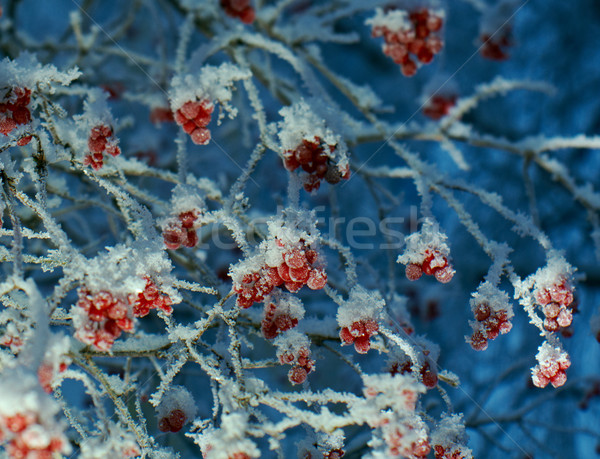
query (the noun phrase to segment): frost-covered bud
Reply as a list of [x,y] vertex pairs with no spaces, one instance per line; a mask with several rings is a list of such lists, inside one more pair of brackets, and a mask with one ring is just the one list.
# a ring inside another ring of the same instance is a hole
[[340,334],[342,345],[349,344],[354,344],[355,350],[359,353],[363,354],[367,353],[371,345],[371,337],[379,332],[379,315],[385,303],[377,292],[370,292],[360,286],[356,286],[350,292],[348,300],[339,306],[337,314],[337,322],[341,329]]
[[184,386],[171,386],[171,388],[166,392],[157,408],[158,427],[161,432],[179,432],[185,424],[191,421],[195,418],[197,410],[194,399],[189,391]]
[[554,388],[562,386],[567,381],[566,371],[569,367],[571,363],[568,354],[559,347],[555,347],[545,341],[538,349],[536,356],[538,363],[532,370],[532,380],[534,385],[541,388],[546,387],[550,382]]
[[419,279],[423,273],[427,275],[433,275],[440,283],[447,283],[453,278],[455,271],[452,266],[449,259],[449,248],[445,241],[447,237],[439,231],[436,223],[429,219],[425,219],[421,228],[418,232],[412,234],[405,239],[406,245],[404,253],[398,257],[397,262],[406,265],[406,277],[412,281]]

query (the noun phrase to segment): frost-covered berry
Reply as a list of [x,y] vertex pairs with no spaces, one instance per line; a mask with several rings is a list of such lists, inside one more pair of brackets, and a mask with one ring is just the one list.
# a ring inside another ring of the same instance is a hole
[[443,47],[443,41],[439,33],[443,25],[445,15],[443,10],[436,10],[424,8],[409,12],[404,10],[391,8],[386,10],[377,7],[375,16],[367,20],[366,24],[372,26],[372,37],[384,37],[383,52],[399,65],[404,76],[410,77],[415,75],[420,65],[430,63]]
[[445,241],[447,237],[439,231],[435,223],[428,218],[424,222],[420,231],[414,233],[406,238],[406,248],[403,254],[399,256],[397,262],[406,265],[405,272],[407,278],[412,281],[419,279],[423,274],[432,275],[441,283],[448,283],[453,277],[455,272],[449,259],[449,248]]
[[[28,124],[31,120],[31,113],[28,107],[31,100],[31,90],[27,88],[15,87],[11,87],[0,101],[0,133],[6,136],[18,126]],[[18,142],[18,146],[23,146],[29,143],[32,137],[28,136],[21,138]]]
[[[437,362],[440,352],[439,346],[423,337],[416,336],[413,341],[415,348],[419,350],[417,355],[420,368],[419,372],[420,380],[426,388],[430,389],[435,387],[438,382]],[[404,352],[397,350],[390,353],[389,367],[389,371],[392,376],[399,375],[412,374],[413,361]]]
[[485,350],[488,346],[488,340],[494,340],[501,334],[506,334],[511,330],[512,326],[511,320],[514,314],[507,294],[490,283],[486,281],[479,286],[470,302],[471,309],[476,320],[469,323],[473,329],[473,334],[467,340],[471,345],[474,350]]
[[169,107],[163,107],[157,106],[152,109],[150,113],[150,121],[155,124],[157,124],[175,121],[173,113]]
[[250,24],[254,21],[255,17],[255,11],[252,5],[250,0],[220,0],[220,4],[226,14],[234,18],[239,18],[242,22],[246,24]]
[[116,297],[109,291],[92,292],[83,286],[78,292],[79,298],[77,303],[72,310],[73,320],[76,330],[75,337],[84,343],[92,346],[101,351],[108,351],[123,331],[132,333],[134,324],[128,301],[120,297]]
[[505,60],[510,57],[506,49],[512,45],[510,37],[510,32],[508,32],[492,36],[484,34],[480,37],[481,43],[480,52],[481,56],[487,59],[499,61]]
[[177,124],[181,126],[187,135],[188,134],[194,143],[198,145],[205,145],[209,143],[211,136],[210,132],[207,127],[211,120],[212,113],[214,109],[214,105],[209,99],[199,101],[197,100],[186,102],[175,111],[174,118]]
[[146,285],[143,291],[129,300],[133,305],[133,315],[136,317],[143,317],[147,315],[151,309],[159,309],[169,314],[173,311],[171,298],[167,295],[161,293],[155,283],[150,278],[146,277]]
[[456,104],[457,96],[455,95],[435,94],[429,98],[423,106],[423,114],[428,117],[434,120],[438,120],[443,117],[447,115],[454,106]]
[[304,314],[304,307],[299,299],[289,294],[282,292],[277,292],[265,299],[264,317],[261,323],[261,329],[263,336],[267,339],[274,339],[281,333],[297,326],[299,320],[303,318]]
[[342,345],[354,344],[355,350],[359,353],[364,354],[368,352],[371,346],[371,339],[379,330],[379,314],[385,303],[383,299],[375,292],[370,292],[360,286],[356,286],[351,291],[348,300],[341,304],[338,309],[337,316],[337,321],[340,328],[339,334]]
[[425,427],[422,422],[412,421],[405,422],[396,422],[383,426],[384,439],[387,445],[389,455],[392,457],[413,458],[425,458],[431,450],[431,446],[427,437],[427,432]]
[[295,385],[302,384],[306,379],[309,373],[315,369],[315,361],[310,358],[310,342],[307,336],[294,330],[290,330],[280,334],[276,339],[274,343],[277,348],[277,356],[281,364],[288,364],[293,366],[288,373],[288,378],[291,383]]
[[197,207],[189,210],[182,211],[178,215],[167,220],[163,225],[163,238],[165,245],[168,249],[175,250],[181,247],[181,246],[191,248],[195,247],[199,241],[196,229],[201,225],[202,209]]
[[116,158],[121,152],[118,146],[118,140],[113,135],[113,131],[108,125],[100,124],[91,129],[88,139],[88,148],[90,152],[84,159],[84,165],[90,165],[94,170],[98,170],[102,168],[104,164],[105,153]]
[[508,0],[502,0],[492,4],[485,9],[481,17],[480,29],[479,34],[481,45],[479,49],[481,56],[487,59],[499,61],[506,60],[509,56],[507,50],[508,47],[512,46],[512,30],[511,19],[515,11],[515,2]]
[[555,347],[545,341],[538,349],[536,356],[538,363],[532,370],[532,380],[534,385],[541,388],[545,387],[550,383],[555,388],[563,385],[567,381],[566,371],[569,367],[571,363],[568,354],[559,347]]
[[347,180],[350,176],[349,166],[346,166],[342,173],[335,164],[331,163],[331,155],[336,151],[336,145],[328,145],[324,143],[320,137],[315,137],[311,140],[303,139],[301,143],[294,149],[284,151],[284,164],[287,170],[291,172],[301,168],[307,175],[304,180],[304,187],[307,192],[319,189],[321,180],[324,179],[331,184],[335,184],[343,179]]
[[197,410],[194,399],[189,391],[184,386],[174,385],[166,392],[157,408],[158,427],[161,432],[170,432],[174,433],[180,431],[186,423],[191,422],[196,415]]

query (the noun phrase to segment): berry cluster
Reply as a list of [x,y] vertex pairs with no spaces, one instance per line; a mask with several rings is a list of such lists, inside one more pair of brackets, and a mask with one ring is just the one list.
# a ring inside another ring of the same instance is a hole
[[420,263],[411,263],[406,266],[405,273],[406,277],[411,281],[418,280],[423,274],[432,275],[441,283],[448,283],[453,277],[455,272],[446,255],[442,254],[438,249],[426,249],[423,255],[423,261]]
[[9,457],[14,459],[23,458],[49,459],[67,450],[66,440],[62,434],[49,436],[46,432],[39,432],[45,428],[39,424],[41,424],[36,413],[25,411],[13,415],[0,418],[0,436],[4,439],[10,438],[9,443],[5,447]]
[[172,313],[170,297],[159,292],[156,285],[147,277],[144,291],[136,295],[131,295],[126,299],[116,297],[109,291],[92,292],[86,288],[81,288],[78,293],[79,297],[76,307],[74,320],[76,328],[75,337],[86,344],[92,345],[100,351],[108,351],[123,331],[132,333],[134,326],[134,317],[142,317],[148,314],[150,309],[160,309],[167,313]]
[[409,424],[401,424],[393,427],[385,429],[385,440],[388,447],[389,455],[404,458],[426,458],[431,449],[428,439],[415,434],[413,427]]
[[293,366],[288,373],[288,378],[291,383],[295,385],[303,383],[306,379],[309,373],[314,370],[315,361],[310,358],[310,351],[307,347],[303,347],[294,352],[286,352],[279,355],[279,359],[282,364],[289,364]]
[[342,448],[337,448],[323,453],[323,455],[324,459],[338,459],[342,458],[345,454],[344,450],[340,449]]
[[214,106],[212,102],[208,100],[200,101],[187,101],[175,112],[174,117],[177,124],[183,127],[183,130],[190,136],[192,141],[198,145],[205,145],[209,143],[211,137],[211,133],[206,127],[210,122]]
[[151,309],[159,309],[163,311],[167,314],[171,314],[173,310],[171,306],[172,302],[171,298],[167,295],[161,293],[155,283],[150,278],[146,277],[146,284],[144,290],[131,299],[130,297],[130,303],[132,303],[134,316],[139,318],[148,315]]
[[[423,384],[428,388],[432,388],[436,386],[438,382],[438,378],[436,369],[431,366],[428,360],[425,360],[421,368],[420,373]],[[390,370],[391,375],[402,374],[408,374],[412,373],[412,364],[409,359],[400,365],[399,363],[394,363]]]
[[[31,121],[31,114],[28,106],[30,102],[31,90],[27,88],[14,87],[9,90],[0,103],[0,133],[7,135],[18,126],[26,124]],[[27,136],[20,139],[17,143],[20,147],[26,145],[31,141],[32,136]]]
[[428,117],[434,120],[438,120],[447,115],[450,111],[456,104],[457,96],[455,95],[449,95],[435,94],[429,98],[426,102],[423,107],[423,114]]
[[292,248],[287,248],[280,239],[275,239],[275,243],[282,252],[281,263],[273,267],[266,263],[256,272],[244,274],[240,279],[234,279],[233,290],[238,294],[237,305],[243,308],[248,308],[256,302],[262,302],[265,296],[275,288],[284,284],[288,291],[295,293],[305,285],[314,290],[322,289],[326,285],[327,276],[323,268],[318,266],[318,253],[300,240],[300,245]]
[[435,445],[434,447],[435,459],[466,459],[472,457],[467,453],[463,451],[461,445],[450,445],[445,447],[440,445]]
[[190,211],[182,212],[175,218],[168,221],[163,230],[163,238],[166,247],[170,249],[175,250],[182,246],[190,248],[195,247],[198,242],[198,238],[195,227],[200,217],[200,212],[197,210],[192,210]]
[[75,337],[84,343],[92,345],[97,349],[101,351],[108,351],[112,346],[115,340],[121,335],[122,331],[132,332],[134,326],[133,319],[130,315],[128,302],[120,298],[115,298],[109,291],[102,291],[94,293],[85,288],[81,288],[78,293],[79,299],[76,306],[79,311],[83,311],[85,317],[80,317],[81,321],[76,327]]
[[506,60],[509,56],[505,48],[512,46],[511,35],[511,29],[508,27],[504,27],[493,36],[486,34],[481,34],[481,40],[482,44],[480,48],[480,52],[481,56],[487,59],[499,61]]
[[251,4],[251,0],[220,0],[220,6],[224,9],[225,13],[231,17],[235,18],[239,18],[242,22],[246,24],[250,24],[254,21],[255,17],[255,11]]
[[542,388],[546,387],[550,383],[556,388],[561,386],[566,382],[567,378],[565,370],[568,369],[571,364],[568,354],[559,348],[555,348],[546,342],[540,348],[536,357],[538,364],[532,370],[532,381],[535,386]]
[[267,339],[274,339],[282,332],[289,330],[297,326],[298,322],[298,318],[293,316],[287,311],[283,311],[274,303],[270,302],[265,304],[264,317],[261,323],[261,329],[263,336]]
[[183,426],[187,420],[185,413],[179,409],[174,409],[159,421],[158,427],[161,432],[170,432],[174,433],[180,431]]
[[327,149],[332,154],[336,149],[336,145],[329,145],[324,143],[320,137],[314,137],[312,141],[305,139],[293,150],[288,150],[284,152],[284,164],[287,170],[291,172],[300,167],[308,174],[304,182],[304,187],[307,192],[319,189],[321,180],[324,178],[329,184],[336,184],[342,179],[348,180],[350,176],[350,171],[348,165],[342,173],[336,165],[331,164],[330,158],[326,152]]
[[233,454],[229,456],[228,455],[228,459],[253,459],[247,453],[243,452],[237,452]]
[[573,288],[565,279],[561,279],[552,285],[537,289],[535,294],[537,302],[541,305],[545,317],[544,326],[547,331],[553,332],[558,331],[560,327],[567,327],[571,325],[572,321],[572,311],[571,306],[573,302]]
[[343,345],[353,344],[357,353],[366,354],[369,350],[371,345],[370,338],[374,335],[378,333],[379,325],[377,321],[373,319],[354,321],[350,326],[341,328],[339,335]]
[[113,137],[113,131],[109,126],[103,125],[99,125],[91,129],[88,141],[88,146],[90,153],[84,157],[84,165],[90,165],[94,170],[98,170],[102,168],[104,164],[104,153],[108,154],[114,157],[118,156],[121,152],[118,143],[117,139]]
[[389,10],[386,15],[397,16],[398,21],[388,20],[377,21],[377,15],[372,22],[372,37],[383,37],[385,41],[383,52],[401,66],[401,70],[404,76],[410,77],[416,75],[418,64],[413,59],[422,64],[428,64],[433,60],[434,56],[440,52],[443,46],[443,41],[438,33],[443,25],[443,12],[426,9],[421,9],[408,14],[403,11]]
[[474,314],[477,322],[474,326],[474,331],[470,339],[470,344],[474,350],[482,351],[488,348],[488,340],[493,340],[497,338],[499,334],[506,334],[511,330],[512,326],[509,311],[500,309],[495,311],[487,302],[482,302],[475,307]]
[[[53,393],[51,383],[55,376],[55,372],[53,364],[48,363],[42,363],[39,367],[37,373],[39,382],[42,387],[46,393]],[[65,372],[69,365],[65,362],[61,362],[58,367],[57,371],[60,373]]]

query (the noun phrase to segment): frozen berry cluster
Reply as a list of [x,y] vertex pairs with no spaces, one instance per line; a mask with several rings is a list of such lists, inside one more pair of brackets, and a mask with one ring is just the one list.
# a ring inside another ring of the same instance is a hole
[[114,296],[109,291],[102,291],[94,293],[85,288],[81,288],[78,293],[79,299],[76,306],[79,310],[84,312],[85,316],[81,316],[81,323],[77,324],[75,337],[84,343],[91,345],[101,351],[108,351],[123,331],[132,333],[134,325],[133,319],[130,315],[128,302],[120,298]]
[[0,437],[4,440],[10,439],[8,443],[5,447],[9,457],[13,459],[24,458],[48,459],[60,456],[60,452],[66,452],[69,448],[63,434],[58,434],[52,435],[42,426],[37,414],[29,411],[22,411],[9,416],[2,416],[0,419]]
[[[428,388],[432,388],[436,386],[438,382],[438,378],[436,369],[432,366],[428,360],[425,360],[421,367],[420,371],[421,379],[424,385]],[[407,360],[401,364],[399,363],[394,363],[390,370],[391,375],[400,374],[408,374],[412,373],[412,362],[409,360]]]
[[208,144],[211,138],[211,134],[207,127],[211,120],[212,113],[214,109],[214,104],[208,100],[196,101],[187,101],[175,112],[174,117],[176,123],[182,127],[186,134],[188,134],[193,142],[198,145],[204,145]]
[[53,392],[51,384],[52,381],[56,375],[56,373],[60,373],[65,372],[69,365],[65,362],[61,362],[58,366],[57,371],[55,371],[54,366],[50,363],[42,363],[39,367],[37,373],[39,382],[45,392],[49,393]]
[[567,327],[571,325],[573,316],[572,314],[573,292],[573,288],[566,279],[561,279],[551,285],[536,289],[535,296],[537,301],[541,306],[545,317],[544,324],[544,328],[548,331],[553,332],[557,331],[562,327]]
[[138,318],[147,316],[152,308],[164,311],[167,314],[171,314],[173,310],[172,307],[172,299],[167,295],[161,293],[155,283],[150,278],[146,277],[146,284],[144,290],[138,294],[133,298],[129,299],[133,307],[133,315]]
[[305,139],[293,150],[288,150],[284,152],[284,164],[287,170],[291,172],[299,168],[308,174],[304,181],[304,187],[307,192],[319,189],[321,180],[324,179],[331,184],[336,184],[342,179],[347,180],[350,176],[350,171],[348,166],[341,172],[337,165],[331,163],[330,156],[325,152],[334,153],[336,149],[336,145],[329,145],[324,143],[320,137],[314,137],[312,141]]
[[256,302],[262,302],[266,296],[276,287],[284,285],[288,291],[295,293],[305,285],[314,290],[322,289],[326,285],[327,276],[323,268],[319,266],[319,256],[317,252],[306,245],[301,240],[299,246],[288,248],[278,239],[274,239],[275,243],[283,253],[280,264],[273,266],[265,263],[258,271],[244,274],[240,279],[234,278],[233,291],[238,294],[237,305],[243,308],[248,308]]
[[[383,21],[379,24],[373,20],[372,37],[383,37],[385,41],[383,52],[401,66],[401,70],[404,76],[410,77],[416,74],[418,67],[417,61],[421,64],[428,64],[433,60],[434,56],[440,52],[443,46],[443,41],[438,32],[440,31],[443,25],[443,12],[430,10],[425,8],[411,12],[400,21],[396,27],[391,27],[393,21]],[[389,10],[388,14],[399,14],[394,10]]]
[[532,370],[532,382],[536,387],[545,388],[549,383],[556,388],[562,386],[567,381],[566,371],[571,364],[568,354],[559,348],[555,348],[546,342],[541,347],[536,357],[538,364]]
[[338,459],[342,458],[345,454],[344,450],[340,449],[342,448],[337,448],[323,453],[323,455],[324,459]]
[[[27,88],[14,87],[9,90],[0,102],[0,133],[7,135],[14,130],[17,126],[27,124],[31,121],[31,114],[28,106],[31,100],[31,90]],[[26,145],[31,141],[32,136],[27,136],[20,139],[17,143],[20,147]]]
[[446,255],[442,254],[438,249],[427,249],[423,254],[423,261],[420,263],[411,263],[406,266],[405,273],[407,278],[412,281],[418,280],[423,274],[432,275],[441,283],[448,283],[453,277],[455,272]]
[[434,120],[438,120],[447,115],[450,111],[456,104],[457,96],[455,95],[451,95],[435,94],[429,98],[426,102],[423,107],[423,114],[428,117]]
[[377,321],[373,319],[366,319],[353,322],[350,327],[342,327],[339,334],[342,344],[353,344],[357,353],[366,354],[370,349],[371,344],[370,340],[372,336],[378,333],[379,325]]
[[158,427],[161,432],[170,432],[174,433],[180,431],[186,422],[187,418],[183,410],[179,409],[175,409],[171,411],[159,421]]
[[506,48],[512,46],[511,35],[511,30],[509,27],[505,27],[492,36],[488,34],[481,34],[481,40],[482,44],[479,51],[482,57],[492,60],[499,61],[505,60],[509,58]]
[[385,434],[384,437],[388,447],[389,454],[392,456],[406,458],[423,458],[427,457],[431,449],[428,439],[417,436],[413,432],[413,427],[409,424],[402,424],[398,426],[392,426],[384,429]]
[[448,445],[450,446],[435,445],[434,448],[435,459],[464,459],[473,458],[470,454],[463,451],[461,445]]
[[104,154],[108,154],[114,157],[118,156],[121,152],[117,140],[113,135],[112,129],[106,125],[98,125],[91,129],[88,140],[88,147],[90,154],[86,155],[84,159],[84,165],[90,165],[94,170],[98,170],[102,168],[104,164]]
[[498,310],[493,309],[487,302],[481,302],[475,308],[474,315],[477,322],[473,325],[474,331],[470,339],[470,343],[473,349],[480,351],[487,349],[488,345],[488,340],[494,340],[501,334],[506,334],[511,330],[512,326],[509,311],[500,309]]
[[303,383],[306,379],[308,374],[315,369],[315,361],[310,358],[310,349],[303,347],[294,352],[293,351],[282,353],[279,357],[280,362],[283,364],[289,364],[293,366],[288,373],[288,378],[291,383],[295,385]]
[[166,247],[170,249],[175,250],[182,246],[192,248],[198,244],[198,237],[196,231],[196,225],[198,224],[200,217],[200,212],[197,210],[189,210],[191,211],[182,212],[175,218],[170,219],[166,224],[163,230],[163,238]]
[[227,15],[231,17],[240,19],[244,24],[250,24],[254,21],[255,17],[255,11],[251,4],[251,0],[220,0],[220,4],[223,9]]
[[134,326],[134,317],[142,317],[148,314],[150,309],[160,309],[167,313],[172,313],[171,298],[159,292],[156,285],[147,277],[144,291],[136,295],[131,295],[125,299],[114,295],[108,291],[101,291],[93,293],[86,288],[81,288],[78,293],[79,299],[76,305],[76,316],[74,320],[77,329],[75,335],[82,342],[93,346],[100,351],[108,351],[123,331],[132,333]]
[[281,333],[297,326],[298,322],[298,318],[292,316],[289,312],[280,310],[275,303],[270,302],[265,304],[264,317],[261,323],[261,329],[263,336],[267,339],[274,339]]

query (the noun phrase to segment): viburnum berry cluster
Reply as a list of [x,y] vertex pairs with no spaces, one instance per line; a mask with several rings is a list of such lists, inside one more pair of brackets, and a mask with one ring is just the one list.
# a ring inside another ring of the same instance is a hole
[[58,404],[48,395],[42,391],[35,377],[21,367],[12,370],[12,377],[5,375],[0,382],[0,391],[2,395],[0,402],[0,437],[4,444],[10,459],[29,458],[49,458],[56,454],[63,454],[68,455],[71,451],[71,446],[64,432],[64,423],[56,420],[55,416],[59,410]]
[[301,301],[297,298],[284,292],[276,292],[265,299],[263,318],[261,324],[261,332],[266,339],[274,339],[281,333],[291,329],[297,326],[299,321],[304,317],[304,308]]
[[493,340],[497,338],[499,334],[506,334],[511,330],[512,324],[510,321],[514,315],[513,309],[509,301],[507,293],[497,288],[489,282],[483,282],[473,296],[469,304],[476,320],[469,322],[473,330],[472,335],[466,339],[471,345],[473,349],[480,351],[487,349],[488,345],[488,340]]
[[88,140],[88,148],[90,152],[84,159],[84,165],[90,165],[94,170],[98,170],[102,168],[104,164],[104,155],[107,154],[115,157],[120,155],[121,151],[118,145],[118,140],[114,137],[112,128],[106,125],[97,125],[91,129]]
[[293,385],[301,384],[305,381],[309,373],[315,370],[315,361],[310,358],[310,342],[307,336],[294,330],[290,330],[277,337],[274,343],[277,348],[277,357],[281,364],[287,364],[292,366],[288,373],[288,379]]
[[472,450],[465,446],[467,441],[467,437],[463,420],[462,415],[455,414],[451,415],[444,413],[441,419],[431,437],[435,459],[473,459]]
[[302,100],[290,106],[282,108],[279,113],[284,118],[274,127],[277,131],[281,146],[281,153],[285,168],[291,172],[301,169],[301,177],[305,190],[309,192],[319,189],[321,180],[325,179],[331,185],[350,178],[350,170],[347,155],[347,148],[341,137],[329,128],[323,115],[327,112],[318,101],[312,100],[306,101]]
[[[439,357],[440,349],[436,344],[422,337],[415,337],[413,341],[417,350],[421,351],[418,355],[420,367],[420,380],[426,388],[430,389],[434,387],[438,384],[438,380],[437,361]],[[391,375],[404,374],[412,374],[412,362],[408,356],[402,351],[398,350],[391,355],[389,369]]]
[[350,176],[350,170],[348,165],[342,174],[337,166],[330,164],[330,156],[324,152],[334,153],[337,145],[332,145],[322,144],[322,140],[318,137],[314,137],[312,141],[305,139],[293,150],[288,150],[283,153],[284,157],[284,165],[291,173],[300,167],[309,175],[304,180],[304,189],[308,192],[319,189],[321,180],[324,179],[331,184],[337,184],[341,179],[348,180]]
[[211,426],[196,434],[189,434],[200,447],[203,459],[248,459],[261,457],[261,454],[256,445],[247,435],[248,423],[248,414],[241,411],[236,411],[223,414],[221,420],[221,424],[219,428]]
[[538,364],[531,369],[533,384],[537,387],[543,388],[550,384],[555,388],[564,385],[567,379],[566,370],[570,367],[571,363],[568,354],[559,347],[545,341],[539,348],[536,357]]
[[208,99],[202,100],[191,100],[186,102],[175,111],[174,118],[177,124],[181,126],[187,135],[188,134],[193,142],[198,145],[204,145],[208,144],[211,138],[211,134],[207,126],[210,122],[214,108],[214,104]]
[[255,17],[255,11],[251,3],[251,0],[220,0],[220,4],[226,14],[234,18],[239,18],[242,22],[246,24],[250,24],[254,21]]
[[399,9],[385,9],[377,8],[375,16],[365,22],[372,27],[372,37],[384,37],[383,52],[401,66],[401,70],[404,76],[410,77],[415,75],[420,64],[428,64],[433,60],[434,56],[440,52],[443,46],[443,41],[439,34],[442,28],[445,15],[443,10],[436,10],[424,8],[410,12]]
[[[28,124],[31,120],[31,113],[28,106],[31,101],[31,91],[29,88],[17,87],[10,87],[0,102],[0,132],[6,136],[14,130],[18,126]],[[31,141],[32,136],[27,136],[20,139],[17,143],[20,147],[26,145]]]
[[380,296],[373,292],[369,292],[362,287],[356,286],[350,292],[348,300],[343,303],[338,307],[337,318],[337,322],[340,327],[339,335],[343,345],[354,344],[356,352],[363,354],[367,353],[371,347],[371,339],[379,330],[379,316],[383,307],[386,303]]
[[48,393],[52,393],[52,382],[56,376],[65,371],[71,363],[71,358],[67,355],[70,348],[70,339],[63,335],[56,335],[52,334],[44,354],[42,362],[39,366],[37,372],[38,380],[43,389]]
[[412,281],[418,280],[423,274],[432,275],[441,283],[448,283],[453,277],[455,272],[449,259],[450,250],[446,242],[447,237],[438,230],[437,224],[428,218],[423,222],[422,227],[419,231],[412,234],[405,239],[406,247],[404,253],[398,257],[397,262],[406,265],[405,272],[407,278]]
[[434,120],[438,120],[447,115],[455,105],[458,97],[454,94],[435,94],[427,99],[422,109],[424,115]]
[[181,212],[178,216],[167,221],[163,228],[163,238],[166,247],[172,250],[175,250],[182,246],[192,248],[198,244],[198,236],[196,231],[199,221],[200,213],[196,208],[185,212]]
[[388,451],[391,457],[397,457],[414,459],[427,457],[431,450],[431,446],[428,440],[426,431],[421,422],[414,425],[410,423],[401,423],[385,425],[382,429],[384,439],[388,447]]
[[573,287],[565,276],[560,276],[552,282],[543,284],[539,282],[534,293],[536,299],[542,310],[545,317],[544,323],[544,327],[547,331],[554,332],[558,331],[562,327],[568,327],[572,324],[573,315],[571,306],[573,302]]
[[480,51],[481,56],[487,59],[498,61],[506,60],[510,57],[507,51],[508,47],[512,46],[511,33],[510,27],[506,27],[501,31],[496,33],[492,36],[487,34],[482,34],[480,38],[481,42]]
[[72,310],[73,319],[76,330],[75,337],[84,343],[91,345],[101,351],[109,351],[116,339],[120,337],[123,331],[131,333],[134,329],[134,317],[143,317],[149,313],[150,309],[159,309],[170,315],[172,311],[172,301],[168,295],[161,294],[152,280],[146,276],[146,284],[144,290],[138,294],[133,294],[128,296],[116,295],[106,290],[93,292],[84,286],[79,289],[78,294],[79,298]]
[[256,302],[262,302],[266,296],[276,287],[284,285],[289,292],[295,293],[305,285],[314,290],[322,289],[326,285],[327,276],[322,265],[322,259],[317,250],[318,231],[315,225],[314,214],[288,209],[286,218],[274,218],[268,223],[269,235],[259,246],[256,254],[231,266],[229,274],[233,281],[233,290],[237,295],[237,305],[243,308],[248,308]]

